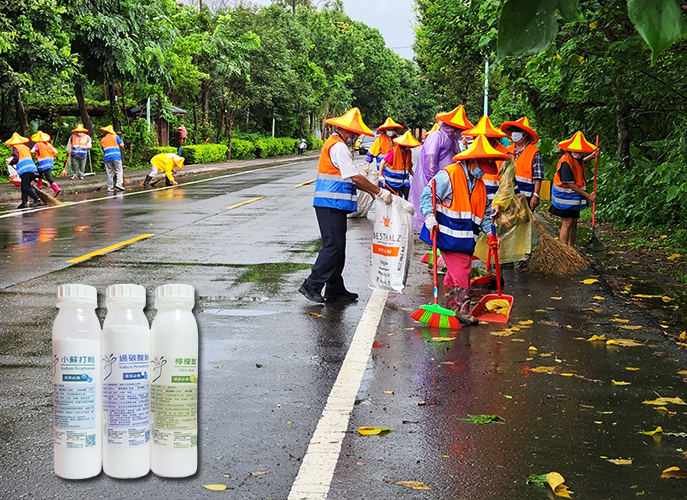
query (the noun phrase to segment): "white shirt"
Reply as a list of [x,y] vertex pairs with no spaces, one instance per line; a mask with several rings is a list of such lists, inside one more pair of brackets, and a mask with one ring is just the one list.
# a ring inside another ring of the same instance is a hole
[[329,153],[332,164],[339,169],[342,179],[348,179],[359,174],[359,173],[355,165],[353,156],[350,150],[346,144],[342,142],[337,142],[331,146]]

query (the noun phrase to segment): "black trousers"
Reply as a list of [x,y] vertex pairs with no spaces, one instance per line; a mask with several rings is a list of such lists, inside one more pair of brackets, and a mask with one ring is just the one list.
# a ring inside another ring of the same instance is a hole
[[52,169],[48,169],[44,170],[38,172],[38,178],[44,178],[51,187],[54,182],[53,178],[51,174],[52,173]]
[[313,267],[310,275],[306,281],[306,285],[311,289],[321,293],[326,284],[325,296],[341,293],[345,290],[342,274],[345,263],[346,234],[347,230],[347,212],[338,209],[315,207],[316,214],[322,239],[322,248]]
[[38,200],[38,197],[34,190],[32,186],[32,182],[36,177],[36,172],[31,171],[20,175],[21,181],[21,194],[22,204],[26,204],[30,196],[34,201]]

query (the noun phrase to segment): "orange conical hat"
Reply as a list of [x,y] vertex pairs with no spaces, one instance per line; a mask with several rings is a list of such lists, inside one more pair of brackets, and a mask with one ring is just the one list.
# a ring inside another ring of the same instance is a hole
[[30,137],[30,140],[35,143],[40,142],[48,143],[51,139],[50,135],[39,130],[39,131],[34,134]]
[[509,155],[499,151],[490,145],[487,137],[483,135],[479,135],[468,149],[454,156],[453,160],[457,162],[462,160],[475,159],[492,158],[498,160],[509,160]]
[[516,121],[507,121],[502,123],[499,128],[503,131],[507,133],[510,139],[510,133],[506,130],[513,127],[520,129],[531,135],[535,144],[538,142],[538,135],[530,126],[529,121],[527,117],[523,117]]
[[374,136],[374,134],[364,123],[361,117],[359,108],[356,107],[352,108],[343,115],[339,117],[333,117],[326,120],[324,123],[357,133],[370,136]]
[[87,129],[81,124],[80,124],[71,131],[75,133],[77,132],[81,132],[88,133],[88,129]]
[[484,115],[479,121],[475,127],[471,129],[463,131],[461,135],[472,137],[479,135],[483,135],[487,137],[494,137],[498,138],[505,137],[507,135],[500,130],[494,127],[488,115]]
[[108,134],[116,134],[116,132],[114,130],[112,125],[109,125],[105,127],[100,127],[100,130]]
[[437,121],[427,133],[426,135],[428,136],[430,134],[440,129],[440,123],[438,122]]
[[29,139],[22,136],[15,132],[11,137],[11,138],[6,141],[5,140],[5,145],[10,146],[14,146],[27,143]]
[[412,148],[420,146],[420,142],[415,139],[412,135],[410,131],[406,131],[402,136],[396,138],[392,141],[399,146],[404,146]]
[[378,131],[392,129],[403,130],[403,126],[395,122],[392,118],[388,117],[387,117],[386,121],[382,125],[377,128]]
[[176,167],[180,169],[183,169],[184,167],[185,158],[177,155],[174,155],[173,160]]
[[564,141],[558,143],[558,147],[564,150],[575,152],[589,153],[593,152],[597,149],[596,146],[588,142],[581,131],[577,131],[570,140]]
[[463,104],[451,111],[446,113],[439,113],[435,115],[435,118],[440,121],[456,128],[462,129],[464,130],[473,128],[473,126],[468,119]]

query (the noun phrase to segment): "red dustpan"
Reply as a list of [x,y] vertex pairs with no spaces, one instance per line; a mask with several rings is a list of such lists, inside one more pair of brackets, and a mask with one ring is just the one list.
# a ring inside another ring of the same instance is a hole
[[[496,275],[497,289],[498,294],[488,294],[484,295],[478,304],[472,309],[472,315],[481,321],[496,323],[506,323],[508,322],[513,302],[513,296],[502,294],[500,276],[500,270],[498,256],[499,241],[496,232],[494,223],[492,221],[492,235],[487,241],[490,247],[490,252],[494,257]],[[487,311],[485,307],[488,302],[497,299],[506,300],[508,304],[507,312],[504,314]]]

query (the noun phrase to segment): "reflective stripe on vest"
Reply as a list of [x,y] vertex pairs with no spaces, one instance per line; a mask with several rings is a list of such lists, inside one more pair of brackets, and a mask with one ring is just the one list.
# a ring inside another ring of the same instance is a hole
[[84,157],[87,155],[88,147],[88,136],[85,134],[80,137],[76,134],[72,134],[72,142],[71,155],[78,157]]
[[25,173],[32,172],[37,172],[37,169],[32,157],[31,153],[28,147],[24,144],[20,144],[13,146],[17,149],[19,157],[18,163],[15,166],[18,175],[20,176]]
[[588,206],[587,199],[569,188],[564,187],[570,183],[562,183],[560,176],[560,172],[563,162],[568,163],[573,173],[575,180],[575,184],[581,189],[586,191],[586,175],[583,165],[576,159],[566,152],[558,162],[556,173],[554,177],[554,181],[552,185],[551,196],[552,205],[561,210],[569,210],[580,211]]
[[54,168],[54,159],[56,155],[56,151],[54,149],[51,144],[45,143],[40,142],[36,144],[37,148],[38,170],[41,171],[49,170]]
[[[466,176],[460,164],[452,164],[445,169],[450,178],[452,189],[452,201],[450,207],[437,202],[437,212],[436,217],[439,229],[437,236],[437,247],[443,250],[472,254],[480,231],[480,226],[484,215],[487,199],[485,186],[481,179],[476,180],[472,193],[470,195]],[[424,225],[419,236],[424,241],[431,244],[430,232]]]
[[357,193],[355,185],[350,179],[342,179],[339,169],[332,163],[329,152],[332,146],[338,142],[344,143],[338,135],[331,135],[327,140],[323,146],[318,165],[318,171],[315,189],[313,206],[317,207],[338,209],[347,212],[355,212],[357,209]]
[[100,141],[102,146],[104,155],[103,159],[105,162],[110,161],[121,160],[121,154],[119,145],[118,136],[114,134],[108,134]]
[[405,186],[410,187],[410,180],[409,171],[412,166],[412,153],[409,151],[406,152],[402,150],[400,146],[394,146],[393,160],[391,164],[387,163],[384,167],[382,172],[383,180],[391,187],[395,189]]
[[[515,159],[516,165],[516,173],[515,178],[516,184],[521,192],[527,197],[529,198],[533,195],[534,189],[534,184],[532,166],[535,154],[540,150],[533,144],[528,144],[520,153],[520,155]],[[515,155],[515,145],[511,144],[508,148],[508,152]]]

